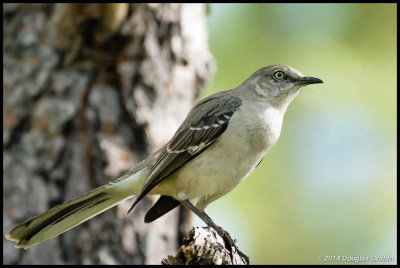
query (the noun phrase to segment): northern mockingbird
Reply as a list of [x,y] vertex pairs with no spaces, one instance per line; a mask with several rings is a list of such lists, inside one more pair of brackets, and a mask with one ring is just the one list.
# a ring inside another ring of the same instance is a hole
[[218,233],[229,243],[233,243],[229,235],[216,225],[204,212],[207,205],[231,191],[253,171],[267,152],[277,141],[280,135],[284,114],[289,104],[299,93],[302,86],[322,82],[319,78],[306,77],[295,69],[284,65],[272,65],[258,70],[237,88],[217,93],[202,100],[193,107],[182,124],[168,143],[118,179],[66,203],[53,208],[20,224],[6,234],[6,238],[17,242],[16,248],[25,248],[50,239],[110,208],[136,194],[137,198],[128,212],[146,195],[161,195],[158,200],[145,216],[145,222],[153,221],[181,204],[189,208]]

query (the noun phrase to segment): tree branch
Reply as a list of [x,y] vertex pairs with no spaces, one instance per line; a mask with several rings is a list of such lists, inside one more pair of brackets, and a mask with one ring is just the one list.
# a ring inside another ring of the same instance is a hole
[[211,228],[205,227],[206,228],[196,227],[190,230],[188,239],[184,239],[183,244],[179,249],[177,254],[175,257],[170,255],[161,261],[161,264],[166,265],[250,265],[249,257],[248,257],[235,247],[234,246],[232,257],[229,250],[225,246],[223,239]]

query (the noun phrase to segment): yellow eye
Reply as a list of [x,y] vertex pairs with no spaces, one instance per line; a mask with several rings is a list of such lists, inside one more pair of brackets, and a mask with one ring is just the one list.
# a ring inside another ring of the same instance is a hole
[[274,77],[277,79],[284,79],[286,77],[285,73],[281,71],[278,71],[274,73]]

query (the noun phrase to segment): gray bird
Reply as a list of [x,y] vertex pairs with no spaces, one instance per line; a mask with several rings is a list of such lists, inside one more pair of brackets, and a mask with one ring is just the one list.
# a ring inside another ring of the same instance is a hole
[[181,204],[189,208],[225,239],[226,243],[234,244],[228,233],[211,220],[204,211],[207,205],[231,191],[252,172],[261,161],[267,152],[277,141],[280,135],[284,114],[290,102],[299,94],[302,86],[322,82],[319,78],[306,77],[295,69],[284,65],[272,65],[258,70],[237,88],[220,92],[203,99],[192,108],[187,117],[169,142],[118,179],[66,203],[55,207],[18,225],[6,234],[6,239],[18,242],[16,248],[26,248],[54,237],[112,207],[133,195],[138,195],[129,212],[145,195],[161,195],[158,200],[145,216],[145,222],[153,221]]

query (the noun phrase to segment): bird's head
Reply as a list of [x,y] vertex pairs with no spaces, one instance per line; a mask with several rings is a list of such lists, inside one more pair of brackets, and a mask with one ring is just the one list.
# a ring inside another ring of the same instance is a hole
[[317,78],[304,76],[301,72],[289,66],[283,65],[270,65],[262,68],[257,71],[240,86],[255,91],[259,98],[269,100],[272,104],[287,106],[299,92],[301,87],[311,84],[319,83],[323,83],[323,81]]

